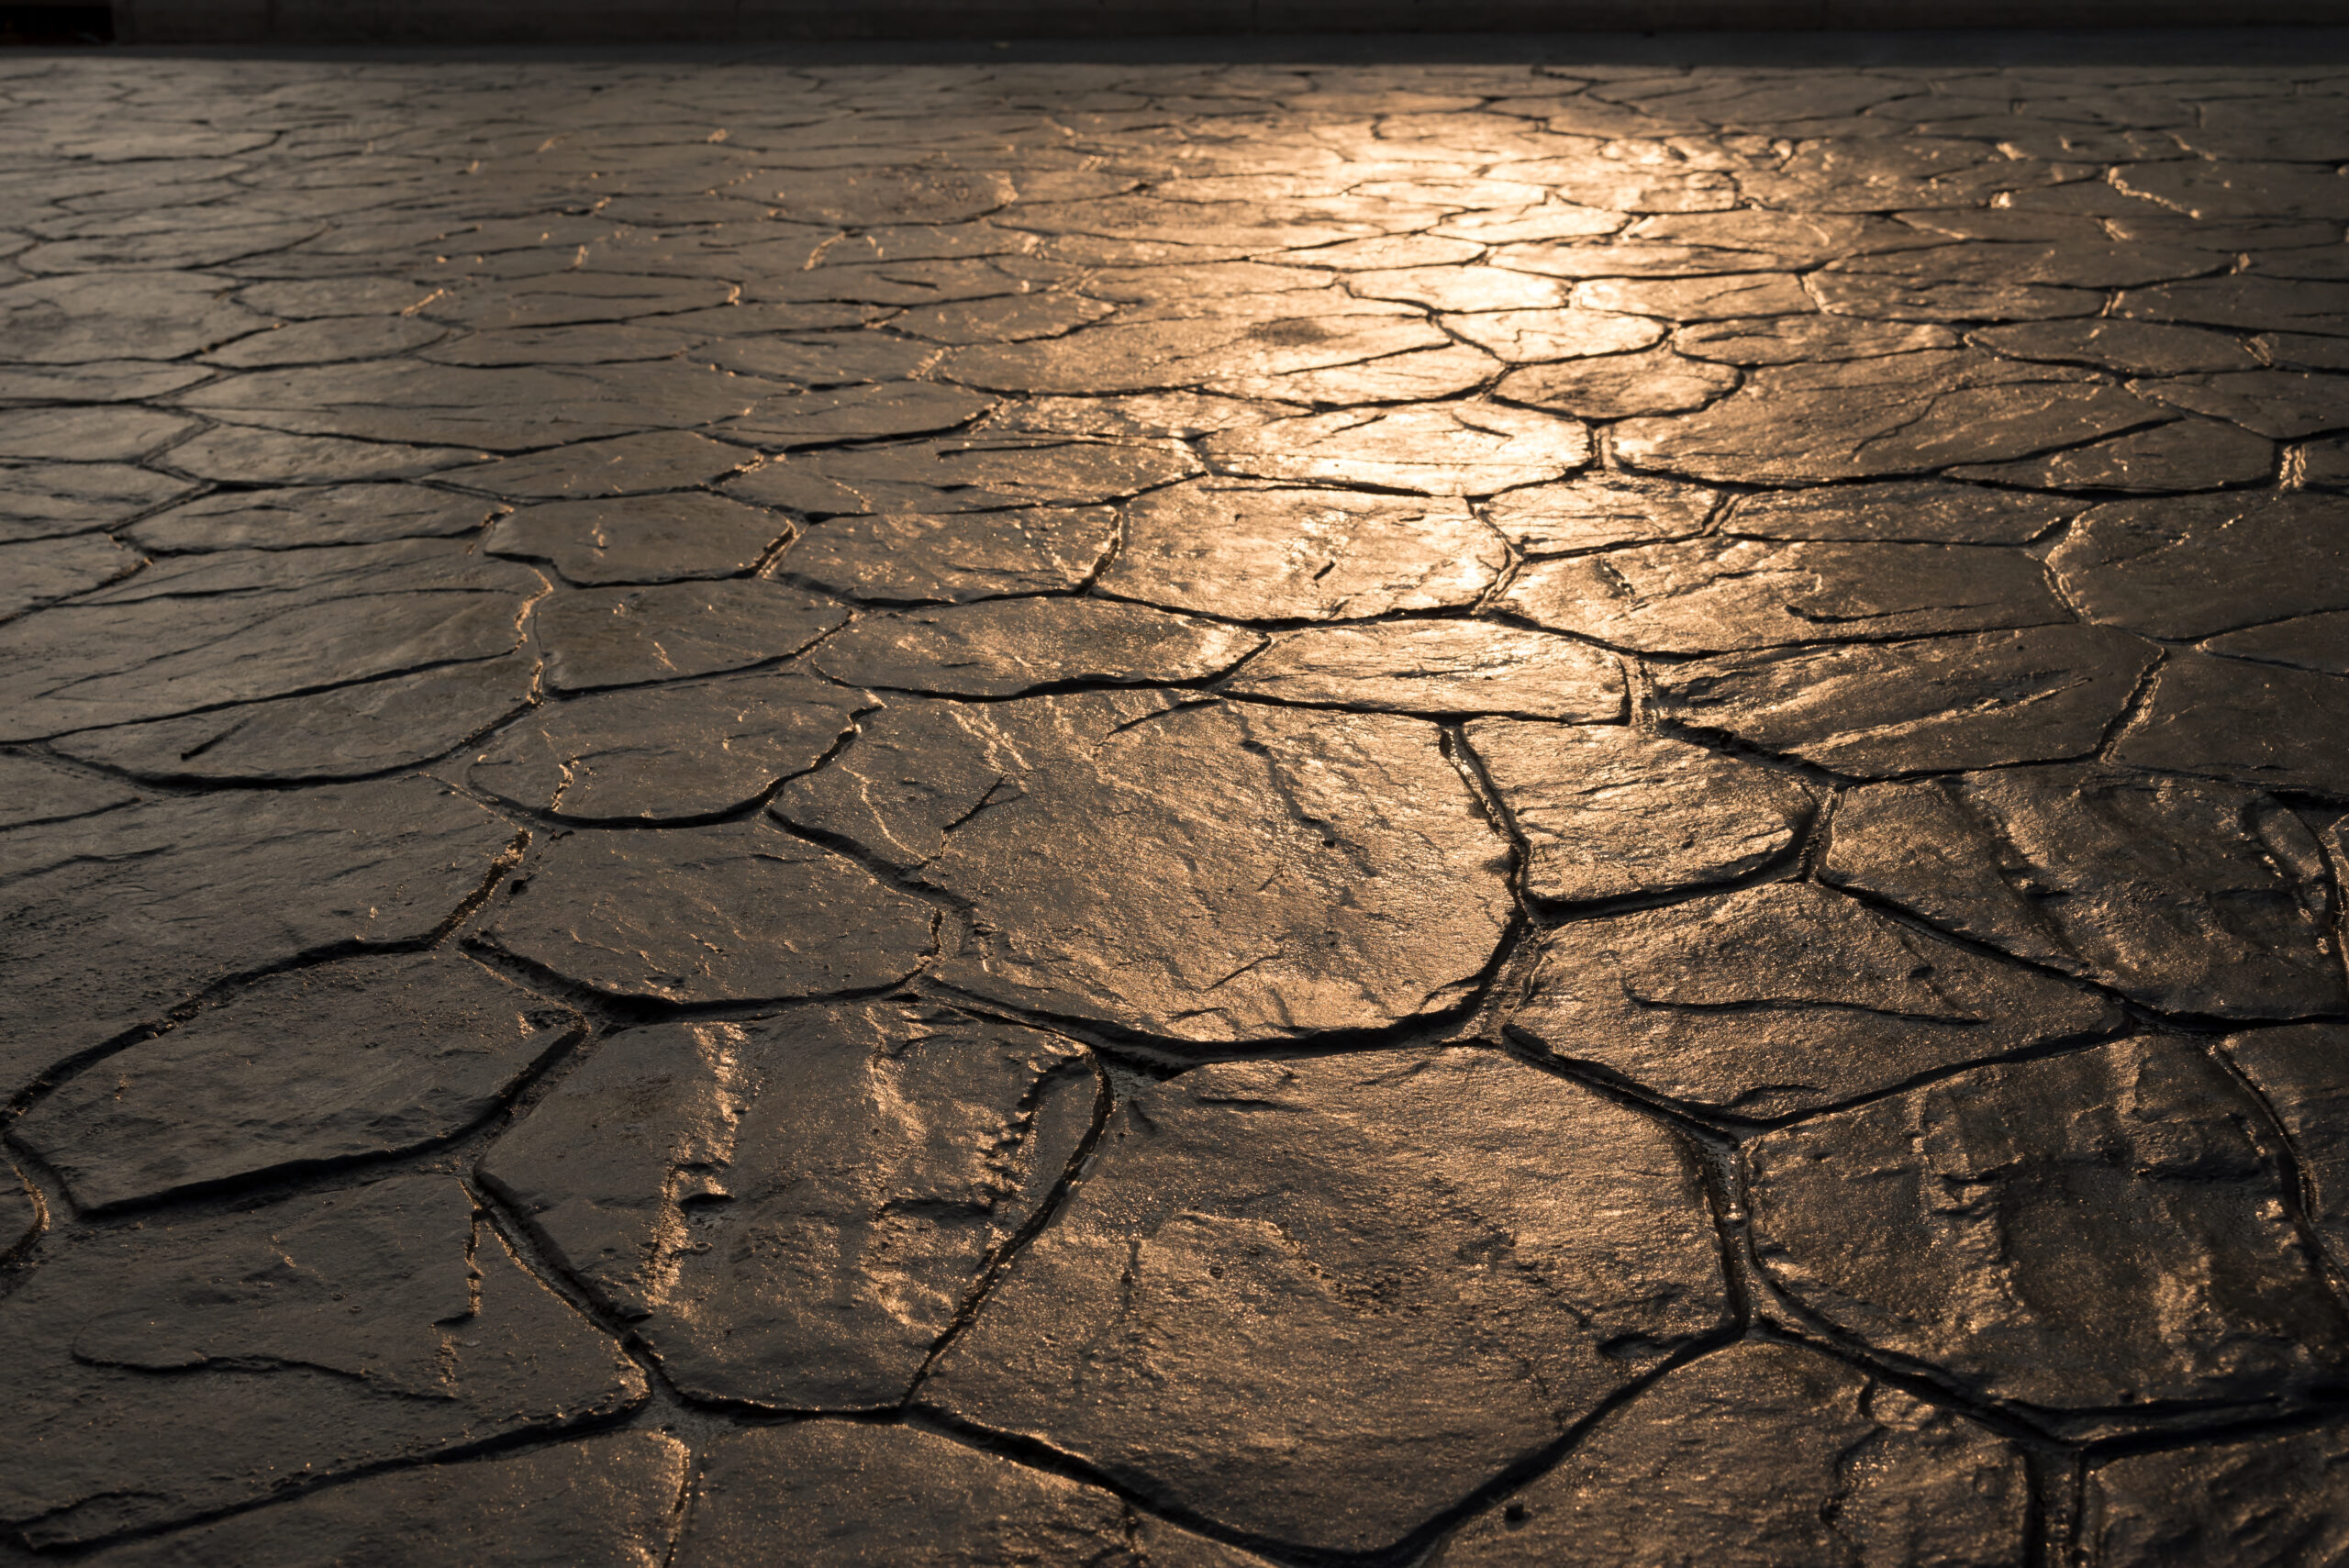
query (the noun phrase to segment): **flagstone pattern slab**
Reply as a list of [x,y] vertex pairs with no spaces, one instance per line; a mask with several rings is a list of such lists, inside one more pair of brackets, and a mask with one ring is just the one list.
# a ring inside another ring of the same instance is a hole
[[2340,1556],[2349,1353],[2349,75],[2313,50],[2252,65],[2099,67],[2018,48],[2006,67],[1141,61],[273,58],[8,51],[0,70],[0,1562],[751,1565],[897,1561],[1215,1568],[1363,1564],[2286,1562]]

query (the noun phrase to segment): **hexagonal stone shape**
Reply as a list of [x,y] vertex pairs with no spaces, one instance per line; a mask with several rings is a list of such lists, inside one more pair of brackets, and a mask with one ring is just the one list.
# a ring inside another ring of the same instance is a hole
[[690,1456],[685,1444],[666,1434],[631,1430],[551,1445],[510,1456],[399,1470],[312,1492],[288,1502],[100,1551],[84,1561],[103,1568],[305,1568],[320,1562],[368,1562],[400,1565],[462,1562],[482,1568],[537,1568],[562,1562],[582,1568],[642,1568],[665,1561]]
[[300,1168],[399,1151],[455,1134],[490,1113],[546,1058],[584,1033],[584,1019],[460,956],[440,952],[364,957],[269,976],[176,1029],[117,1052],[61,1084],[18,1121],[11,1136],[57,1171],[78,1206],[87,1209],[155,1198],[269,1171]]
[[415,1174],[210,1218],[157,1219],[59,1248],[0,1307],[11,1354],[0,1365],[0,1415],[24,1455],[0,1475],[0,1518],[37,1548],[61,1548],[260,1501],[288,1485],[617,1416],[644,1398],[644,1377],[614,1343],[520,1266],[456,1180]]
[[884,710],[829,767],[785,784],[771,810],[801,828],[843,839],[971,908],[973,927],[936,971],[947,984],[1039,1013],[1080,1018],[1159,1039],[1208,1043],[1382,1029],[1447,1010],[1474,994],[1509,919],[1505,847],[1447,758],[1434,725],[1391,716],[1281,708],[1161,693],[1088,693],[989,705],[912,704]]
[[2337,1381],[2349,1357],[2349,1319],[2288,1210],[2289,1186],[2251,1140],[2258,1110],[2221,1067],[2182,1040],[2131,1040],[2041,1061],[1997,1064],[1765,1135],[1748,1145],[1754,1251],[1771,1278],[1800,1307],[1886,1355],[1932,1369],[1980,1397],[2017,1404],[2064,1428],[2091,1432],[2194,1412],[2206,1418],[2288,1407]]
[[1792,849],[1817,806],[1815,792],[1801,778],[1673,739],[1646,736],[1615,725],[1569,726],[1482,718],[1468,725],[1465,737],[1530,851],[1524,881],[1530,895],[1549,903],[1584,903],[1730,881],[1754,872]]
[[2254,793],[2221,785],[2090,768],[2009,769],[1908,784],[1877,784],[1853,792],[1839,804],[1820,876],[1907,907],[1934,924],[2040,964],[2104,984],[2148,1006],[2182,1014],[2232,1018],[2293,1018],[2339,1011],[2347,1004],[2341,957],[2328,929],[2322,851],[2296,816]]
[[2030,1488],[2021,1451],[1971,1420],[1932,1406],[1808,1347],[1750,1340],[1678,1368],[1600,1423],[1558,1466],[1470,1522],[1442,1551],[1444,1568],[1501,1568],[1533,1562],[1651,1563],[1703,1562],[1725,1568],[1784,1568],[1790,1563],[1937,1563],[1951,1568],[2022,1568]]
[[1462,502],[1203,479],[1153,493],[1129,505],[1123,543],[1100,581],[1104,593],[1168,607],[1242,619],[1341,619],[1471,606],[1496,581],[1508,560],[1503,541]]
[[218,981],[345,950],[417,945],[428,940],[480,892],[518,844],[515,828],[444,786],[422,778],[298,791],[230,792],[172,797],[0,834],[0,926],[10,937],[0,948],[0,1081],[19,1085],[61,1061],[156,1020]]
[[2110,1458],[2087,1471],[2079,1537],[2085,1547],[2078,1559],[2089,1568],[2225,1568],[2249,1562],[2316,1566],[2349,1557],[2349,1429],[2331,1427]]
[[1691,1157],[1664,1128],[1564,1081],[1487,1051],[1418,1051],[1205,1066],[1132,1096],[1115,1113],[1080,1185],[937,1363],[919,1397],[960,1418],[1047,1442],[1149,1496],[1236,1530],[1330,1552],[1380,1550],[1548,1445],[1640,1371],[1727,1323],[1718,1255]]
[[782,779],[815,768],[851,728],[857,710],[878,705],[871,696],[791,671],[715,681],[618,689],[541,706],[488,740],[466,774],[471,784],[521,805],[575,821],[656,823],[717,817],[763,797]]
[[755,821],[671,829],[581,831],[557,837],[504,890],[481,929],[482,941],[573,982],[612,995],[684,1003],[780,1000],[884,988],[912,974],[931,949],[933,915],[928,906],[884,886],[855,863]]
[[936,1342],[999,1252],[1040,1213],[1093,1126],[1098,1087],[1082,1050],[1059,1037],[910,1003],[818,1008],[739,1023],[665,1024],[616,1033],[489,1151],[480,1174],[523,1216],[552,1258],[607,1309],[630,1321],[676,1385],[698,1396],[779,1408],[874,1409],[902,1401]]
[[1742,1118],[1782,1117],[1891,1087],[1928,1072],[2111,1029],[2121,1015],[2108,1001],[2053,977],[1958,949],[1813,883],[1774,883],[1650,910],[1564,925],[1547,936],[1524,1002],[1506,1025],[1512,1037],[1564,1061],[1588,1064],[1685,1105]]
[[713,1446],[696,1488],[673,1568],[729,1568],[767,1559],[779,1540],[792,1543],[793,1562],[804,1568],[848,1568],[869,1563],[1085,1564],[1088,1568],[1264,1568],[1264,1559],[1178,1529],[1127,1505],[1111,1493],[1025,1466],[934,1434],[906,1428],[817,1421],[759,1429],[723,1438]]

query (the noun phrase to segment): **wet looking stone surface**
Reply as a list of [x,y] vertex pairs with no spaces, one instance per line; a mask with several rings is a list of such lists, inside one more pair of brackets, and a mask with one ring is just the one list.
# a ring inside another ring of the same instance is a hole
[[0,50],[0,1564],[1017,1562],[1165,1568],[2332,1562],[2349,1489],[2349,206],[2341,40],[2312,28],[2115,50],[2027,38],[1533,39],[1432,64],[1428,40],[1353,40],[1359,64],[1194,45],[915,61],[894,50],[310,58]]

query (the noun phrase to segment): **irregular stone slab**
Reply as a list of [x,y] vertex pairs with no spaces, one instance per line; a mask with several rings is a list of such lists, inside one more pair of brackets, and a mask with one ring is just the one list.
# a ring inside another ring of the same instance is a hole
[[1589,419],[1609,419],[1671,414],[1698,408],[1734,389],[1740,378],[1737,372],[1722,365],[1679,356],[1668,350],[1660,350],[1532,366],[1511,372],[1495,386],[1496,397]]
[[1620,312],[1684,323],[1750,317],[1813,313],[1818,309],[1797,278],[1784,273],[1757,272],[1692,278],[1602,278],[1583,284],[1575,290],[1575,304],[1580,308]]
[[490,553],[548,561],[570,582],[582,584],[641,584],[739,576],[751,573],[794,531],[786,517],[713,495],[688,494],[562,502],[526,507],[496,522],[484,544]]
[[2348,1001],[2340,958],[2327,940],[2321,850],[2295,816],[2245,791],[2197,782],[2076,767],[2010,769],[1909,784],[1879,784],[1851,792],[1838,804],[1820,877],[1907,907],[1936,925],[2050,968],[2092,979],[2157,1010],[2222,1018],[2296,1017],[2338,1010]]
[[808,1421],[746,1431],[718,1440],[706,1459],[674,1559],[674,1568],[732,1568],[787,1540],[805,1568],[846,1568],[874,1561],[876,1552],[907,1561],[983,1563],[1083,1563],[1094,1568],[1263,1568],[1264,1559],[1182,1530],[1121,1502],[1114,1495],[910,1428]]
[[413,317],[389,316],[325,318],[282,326],[241,339],[206,355],[206,363],[235,369],[255,369],[343,362],[392,357],[439,340],[447,335],[447,328]]
[[712,368],[671,361],[606,366],[484,368],[439,365],[410,360],[386,360],[360,364],[291,368],[245,373],[192,390],[180,399],[184,406],[225,421],[296,433],[515,451],[655,429],[690,428],[742,414],[757,398],[753,386]]
[[1657,667],[1655,673],[1657,710],[1672,724],[1718,733],[1859,778],[2080,757],[2096,750],[2159,654],[2152,645],[2111,628],[2054,625],[2015,631],[1780,651]]
[[1615,657],[1564,637],[1477,621],[1402,620],[1355,627],[1319,628],[1281,635],[1221,687],[1224,692],[1286,702],[1433,715],[1498,713],[1583,722],[1608,722],[1621,718],[1625,702],[1623,674]]
[[964,512],[1031,506],[1087,506],[1124,500],[1201,472],[1189,448],[1172,440],[1058,439],[1007,437],[953,439],[820,452],[768,463],[727,485],[729,493],[756,503],[817,515]]
[[546,660],[546,683],[556,691],[581,691],[711,674],[788,658],[807,649],[849,620],[846,606],[781,584],[755,579],[559,592],[539,605],[533,624]]
[[1461,396],[1482,390],[1505,368],[1500,361],[1478,349],[1457,344],[1446,348],[1415,350],[1340,366],[1268,375],[1246,375],[1219,379],[1207,384],[1213,392],[1234,397],[1320,406],[1430,401]]
[[5,1169],[5,1179],[0,1179],[0,1262],[15,1257],[39,1233],[43,1219],[43,1207],[34,1189],[16,1168],[0,1161],[0,1169]]
[[455,541],[414,540],[294,551],[239,550],[162,560],[113,588],[0,627],[0,728],[10,740],[143,720],[508,653],[520,639],[517,623],[526,599],[543,591],[542,579],[524,566],[483,560]]
[[2035,322],[1989,328],[1969,334],[1972,343],[2008,357],[2050,362],[2086,364],[2128,375],[2171,375],[2184,373],[2253,370],[2262,363],[2239,339],[2220,332],[2110,317],[2086,320]]
[[2349,610],[2321,613],[2244,628],[2206,639],[2199,647],[2210,653],[2280,664],[2337,675],[2349,675]]
[[430,299],[422,308],[430,317],[481,330],[543,327],[592,322],[616,322],[707,309],[732,302],[740,290],[716,278],[635,276],[578,268],[507,280],[474,279]]
[[1500,606],[1545,627],[1643,651],[1702,653],[1801,643],[2048,625],[2071,618],[2036,562],[2017,552],[1929,545],[1798,541],[1787,543],[1717,538],[1660,543],[1530,564],[1512,581]]
[[2131,164],[2114,172],[2119,188],[2199,219],[2228,217],[2349,218],[2349,182],[2336,170],[2292,162],[2188,161]]
[[864,723],[861,738],[827,769],[786,784],[771,809],[786,821],[844,840],[973,908],[973,934],[937,970],[946,983],[1036,1012],[1089,1018],[1159,1038],[1191,1042],[1309,1038],[1325,1032],[1375,1030],[1453,1008],[1474,991],[1508,919],[1503,845],[1445,757],[1434,725],[1398,717],[1276,708],[1159,693],[1110,692],[1037,698],[976,709],[941,703],[894,706]]
[[0,1485],[0,1514],[37,1548],[63,1547],[264,1499],[292,1485],[489,1441],[616,1417],[645,1397],[644,1377],[611,1341],[523,1270],[459,1184],[442,1175],[405,1176],[215,1218],[152,1220],[56,1250],[0,1310],[13,1351],[0,1373],[0,1411],[27,1447]]
[[954,346],[1022,341],[1038,338],[1058,337],[1113,314],[1113,306],[1072,294],[1052,292],[917,307],[892,317],[891,328],[933,342]]
[[2161,409],[2077,370],[2012,363],[1974,351],[1944,350],[1896,355],[1837,364],[1766,366],[1752,371],[1742,389],[1701,412],[1670,418],[1629,420],[1613,431],[1616,454],[1632,467],[1708,480],[1787,485],[1921,473],[1959,463],[1994,462],[2066,446],[2161,420]]
[[397,1568],[461,1561],[488,1568],[640,1568],[665,1561],[691,1455],[684,1443],[666,1434],[631,1430],[542,1447],[514,1456],[401,1470],[315,1491],[281,1505],[100,1551],[87,1560],[100,1568],[301,1568],[320,1562],[365,1562]]
[[474,787],[568,820],[651,824],[717,817],[763,797],[781,780],[816,767],[853,727],[855,711],[878,704],[867,695],[788,671],[781,673],[600,693],[540,707],[490,740],[476,757],[466,777]]
[[1811,883],[1775,883],[1610,918],[1573,922],[1549,934],[1525,1001],[1508,1024],[1511,1036],[1566,1062],[1589,1063],[1682,1104],[1750,1119],[1783,1117],[1881,1091],[1928,1073],[2110,1029],[2121,1017],[2109,1001],[2054,978],[1961,950]]
[[53,537],[112,527],[185,495],[192,487],[184,481],[127,465],[69,463],[0,464],[0,540],[9,541]]
[[998,399],[959,388],[921,382],[895,382],[774,396],[758,403],[747,413],[718,427],[718,433],[773,450],[934,433],[966,425],[995,407]]
[[952,167],[910,163],[787,171],[775,195],[784,215],[795,221],[834,227],[865,228],[900,223],[951,224],[994,211],[1016,199],[1011,177],[1001,172],[976,172]]
[[234,705],[181,717],[71,733],[51,741],[56,751],[148,779],[255,782],[351,780],[408,767],[440,757],[520,711],[531,700],[539,663],[527,656],[448,665],[311,694]]
[[224,298],[222,279],[186,272],[142,271],[34,278],[0,287],[0,332],[12,360],[35,363],[83,363],[118,359],[173,360],[201,352],[272,323]]
[[[938,1362],[920,1396],[961,1418],[1047,1442],[1150,1496],[1236,1529],[1328,1552],[1378,1551],[1548,1444],[1640,1371],[1728,1322],[1705,1201],[1689,1155],[1663,1127],[1494,1051],[1412,1051],[1205,1066],[1132,1094],[1113,1115],[1085,1179]],[[1595,1212],[1611,1217],[1603,1230],[1577,1220]]]
[[1118,518],[1114,509],[1096,507],[1033,507],[1000,512],[832,518],[795,543],[782,564],[785,573],[844,596],[882,603],[969,602],[979,599],[1074,591],[1089,582],[1117,539]]
[[1092,1129],[1098,1086],[1080,1048],[1057,1037],[910,1003],[818,1008],[740,1023],[663,1024],[615,1034],[491,1150],[482,1178],[517,1208],[556,1262],[651,1349],[668,1376],[695,1396],[780,1408],[877,1409],[899,1403],[995,1258],[1041,1213]]
[[106,585],[139,569],[145,558],[103,535],[80,535],[16,543],[0,543],[0,618]]
[[122,537],[143,549],[178,552],[207,552],[246,549],[276,550],[323,545],[383,543],[397,539],[463,536],[476,531],[504,510],[494,504],[414,484],[353,484],[219,492],[145,519],[122,531]]
[[1102,323],[1050,339],[954,350],[941,361],[936,373],[944,379],[989,391],[1037,395],[1095,394],[1188,388],[1321,370],[1419,350],[1446,348],[1451,339],[1415,311],[1386,303],[1302,294],[1264,296],[1267,303],[1236,312],[1170,319]]
[[1080,683],[1152,685],[1204,680],[1224,673],[1266,643],[1262,633],[1134,605],[1064,596],[1000,599],[866,617],[826,641],[810,661],[823,673],[843,683],[940,695],[986,697],[1014,696],[1046,686]]
[[306,485],[417,479],[481,460],[489,455],[478,450],[292,434],[251,426],[220,425],[172,447],[159,461],[174,472],[205,480],[244,484]]
[[1488,495],[1500,491],[1555,480],[1587,462],[1592,451],[1586,428],[1573,420],[1494,405],[1462,403],[1388,411],[1366,410],[1312,415],[1217,432],[1201,441],[1201,450],[1219,472],[1247,477],[1342,484],[1368,484],[1431,495]]
[[17,1123],[12,1136],[57,1172],[78,1207],[90,1211],[184,1193],[243,1177],[405,1151],[457,1134],[489,1115],[551,1054],[584,1035],[586,1020],[453,953],[428,952],[357,958],[268,976],[173,1030],[116,1053],[61,1084]]
[[2140,713],[2112,745],[2111,757],[2125,764],[2217,776],[2255,785],[2342,796],[2349,794],[2349,681],[2335,675],[2182,652],[2166,659]]
[[2105,504],[2087,510],[2047,559],[2067,598],[2090,618],[2161,638],[2187,639],[2314,612],[2349,610],[2349,500],[2303,493],[2189,496]]
[[438,344],[418,356],[434,362],[482,366],[540,364],[597,364],[674,358],[696,342],[693,334],[656,328],[601,323],[545,328],[508,328],[462,334],[451,341]]
[[2186,418],[2035,458],[2012,462],[1965,464],[1947,471],[1953,478],[2053,490],[2153,494],[2194,492],[2267,483],[2275,474],[2277,456],[2272,444],[2241,428],[2210,420]]
[[1723,523],[1724,532],[1750,538],[2015,546],[2029,542],[2087,509],[2087,503],[2063,496],[2030,494],[1925,479],[1875,482],[1749,495],[1739,499]]
[[2349,1322],[2287,1213],[2288,1186],[2246,1134],[2256,1110],[2221,1069],[2182,1040],[2132,1040],[2046,1060],[1998,1064],[1766,1135],[1746,1145],[1754,1251],[1770,1277],[1806,1310],[1890,1357],[1932,1368],[1976,1397],[2013,1403],[2087,1431],[2189,1409],[2202,1417],[2291,1406],[2333,1378],[2349,1344]]
[[[698,350],[698,356],[727,369],[811,388],[846,386],[911,380],[932,368],[941,352],[936,347],[874,331],[853,331],[814,338],[794,339],[762,337],[723,339]],[[990,301],[1000,306],[1010,301]]]
[[1529,895],[1549,903],[1583,903],[1726,882],[1753,873],[1791,851],[1818,805],[1814,791],[1799,778],[1685,742],[1643,735],[1612,723],[1586,728],[1483,718],[1468,725],[1465,737],[1529,849],[1524,882]]
[[1672,335],[1675,348],[1691,357],[1748,366],[1848,361],[1930,350],[1953,349],[1960,344],[1957,333],[1936,324],[1873,320],[1844,317],[1800,315],[1723,319],[1684,326]]
[[1692,535],[1701,531],[1720,500],[1719,490],[1628,474],[1593,473],[1561,484],[1525,488],[1495,497],[1483,507],[1486,518],[1528,555],[1542,556]]
[[576,831],[550,841],[497,899],[481,929],[482,940],[563,978],[609,995],[678,1003],[783,1000],[887,987],[919,969],[932,944],[930,908],[884,886],[852,862],[754,821],[660,831]]
[[486,493],[518,500],[630,495],[683,490],[716,483],[758,463],[758,454],[746,448],[718,441],[692,431],[663,430],[599,441],[586,441],[454,469],[446,477]]
[[145,407],[80,406],[0,410],[0,458],[39,462],[134,462],[151,456],[197,428],[194,421]]
[[2028,1475],[2021,1451],[1977,1425],[1808,1348],[1749,1340],[1676,1370],[1603,1422],[1556,1467],[1471,1522],[1446,1545],[1442,1562],[1464,1568],[1542,1562],[1656,1562],[1675,1553],[1730,1568],[1779,1568],[1797,1562],[1940,1563],[1968,1568],[2019,1568],[2027,1559]]
[[169,365],[132,360],[51,367],[12,364],[0,368],[0,403],[99,403],[124,404],[157,400],[209,378],[213,373],[206,366],[192,364]]
[[2091,1466],[2087,1474],[2081,1537],[2087,1545],[2080,1560],[2095,1568],[2215,1568],[2232,1562],[2320,1563],[2341,1558],[2349,1547],[2349,1433],[2334,1427],[2115,1457]]
[[0,830],[89,815],[138,800],[138,793],[112,780],[65,768],[33,757],[0,754]]
[[2340,1267],[2349,1259],[2349,1118],[2343,1114],[2349,1106],[2349,1027],[2334,1024],[2287,1025],[2237,1034],[2225,1040],[2221,1050],[2273,1110],[2289,1138],[2310,1226]]
[[1506,546],[1461,502],[1198,480],[1143,496],[1128,506],[1123,545],[1099,583],[1103,592],[1164,606],[1241,619],[1341,619],[1472,606],[1497,580],[1508,561]]
[[61,1062],[165,1016],[218,981],[356,948],[412,946],[429,940],[482,889],[516,840],[514,828],[440,785],[412,780],[305,791],[177,796],[0,835],[0,926],[11,934],[0,959],[0,1079],[17,1087]]
[[1660,343],[1667,329],[1660,323],[1640,317],[1592,310],[1541,308],[1496,310],[1444,315],[1443,327],[1509,364],[1528,364],[1576,360],[1590,356],[1634,353]]

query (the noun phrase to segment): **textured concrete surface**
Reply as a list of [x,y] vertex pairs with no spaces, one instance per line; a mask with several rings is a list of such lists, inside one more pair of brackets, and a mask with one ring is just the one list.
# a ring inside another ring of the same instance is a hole
[[0,1561],[135,1563],[2074,1564],[2333,1563],[2349,1508],[2349,983],[2342,955],[2349,782],[2349,70],[2318,63],[1820,67],[279,60],[12,55],[0,69]]

